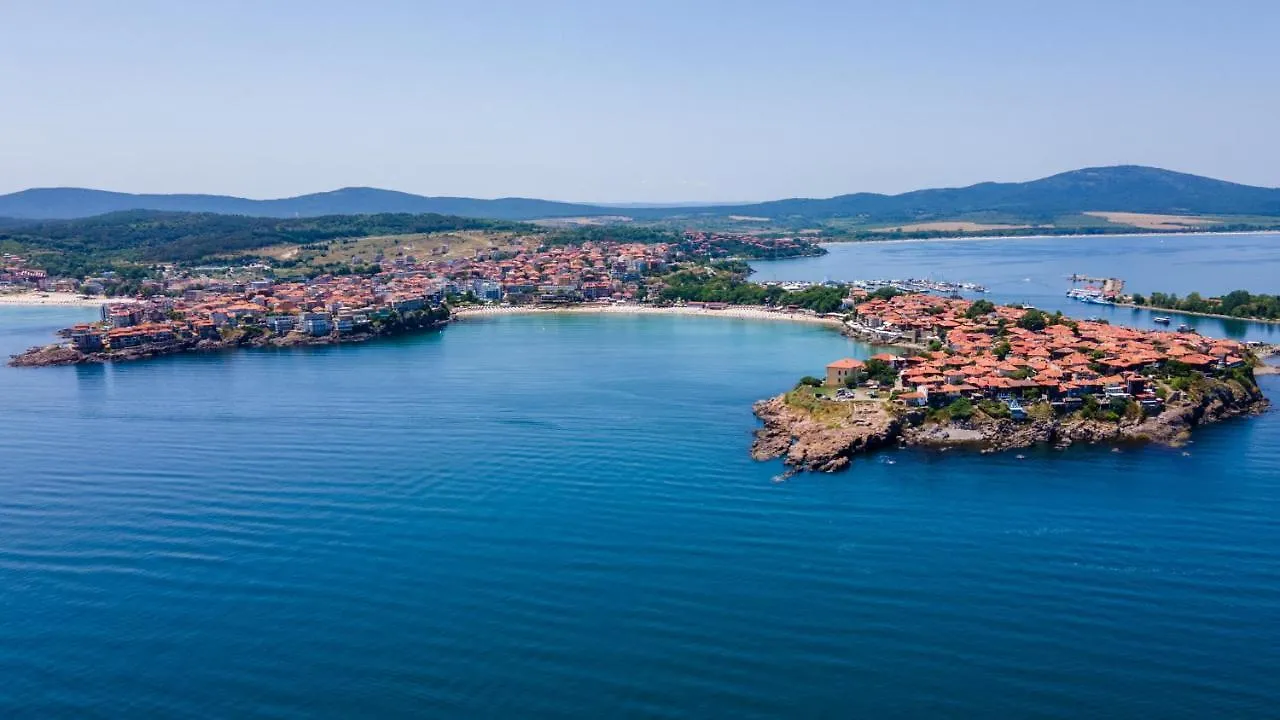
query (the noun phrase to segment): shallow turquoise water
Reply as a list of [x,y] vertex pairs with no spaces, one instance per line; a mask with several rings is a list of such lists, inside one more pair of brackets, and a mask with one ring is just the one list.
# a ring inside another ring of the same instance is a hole
[[[829,330],[701,317],[537,317],[458,322],[440,334],[348,347],[193,356],[94,368],[0,369],[0,717],[41,717],[616,717],[1002,716],[1007,717],[1274,717],[1280,664],[1280,413],[1201,431],[1188,456],[1162,449],[1044,451],[1016,457],[894,452],[858,461],[849,473],[772,482],[782,468],[749,460],[750,402],[780,390],[835,357],[868,352]],[[0,308],[0,352],[17,351],[91,311]]]

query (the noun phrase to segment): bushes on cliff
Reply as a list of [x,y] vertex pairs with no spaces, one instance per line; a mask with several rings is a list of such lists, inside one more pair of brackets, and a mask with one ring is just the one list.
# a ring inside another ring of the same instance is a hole
[[988,399],[983,399],[978,403],[978,407],[983,413],[992,418],[999,419],[1010,418],[1012,414],[1008,406],[1004,403],[996,400]]
[[1120,416],[1114,411],[1108,408],[1101,406],[1093,396],[1085,396],[1080,412],[1080,417],[1087,420],[1094,420],[1106,422],[1115,422],[1119,420]]
[[1238,367],[1228,371],[1227,375],[1228,379],[1237,381],[1246,389],[1256,387],[1256,380],[1252,369],[1243,367]]
[[961,420],[966,420],[971,418],[974,414],[974,407],[972,402],[966,398],[962,397],[952,402],[946,409],[948,414],[952,419]]

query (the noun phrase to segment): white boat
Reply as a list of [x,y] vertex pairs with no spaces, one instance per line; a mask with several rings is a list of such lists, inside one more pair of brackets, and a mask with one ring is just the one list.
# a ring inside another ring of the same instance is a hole
[[1169,325],[1171,320],[1167,317],[1159,316],[1152,319],[1154,323]]
[[1112,305],[1113,301],[1105,297],[1100,290],[1092,289],[1087,289],[1073,288],[1067,291],[1066,296],[1069,298],[1088,303],[1108,305]]

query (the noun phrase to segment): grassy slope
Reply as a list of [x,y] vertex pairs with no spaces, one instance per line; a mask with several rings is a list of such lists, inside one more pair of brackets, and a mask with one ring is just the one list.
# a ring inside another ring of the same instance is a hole
[[493,248],[506,249],[521,246],[526,236],[508,231],[489,231],[471,230],[450,232],[368,236],[355,238],[342,238],[308,244],[286,243],[236,254],[228,257],[243,257],[249,255],[270,258],[277,261],[292,261],[303,267],[318,267],[337,264],[371,263],[380,254],[389,260],[411,256],[419,260],[430,259],[452,260],[474,257],[476,252]]

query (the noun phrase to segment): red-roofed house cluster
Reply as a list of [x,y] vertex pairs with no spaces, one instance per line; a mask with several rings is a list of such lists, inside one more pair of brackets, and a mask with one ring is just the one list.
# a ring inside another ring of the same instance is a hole
[[749,234],[739,234],[686,231],[683,235],[682,248],[691,254],[702,257],[716,258],[731,256],[745,256],[761,258],[776,257],[786,257],[821,254],[821,248],[811,240],[791,237],[767,238]]
[[[986,314],[969,313],[971,302],[909,293],[886,299],[869,299],[855,306],[853,322],[892,336],[919,342],[937,338],[943,349],[895,359],[896,368],[900,370],[898,399],[913,405],[941,405],[963,399],[1043,397],[1060,409],[1074,409],[1089,395],[1104,400],[1135,400],[1148,410],[1158,410],[1162,403],[1153,380],[1161,369],[1174,361],[1186,368],[1212,374],[1247,366],[1248,350],[1238,342],[1205,337],[1192,333],[1154,332],[1089,321],[1077,321],[1047,316],[1043,329],[1029,329],[1018,326],[1027,311],[1017,307],[996,307]],[[828,385],[843,381],[838,373],[854,371],[846,359],[828,366]]]
[[563,303],[602,299],[635,300],[640,296],[643,275],[661,271],[681,254],[675,247],[663,244],[588,243],[578,246],[540,248],[535,245],[505,250],[478,251],[473,258],[452,260],[403,258],[380,262],[384,271],[374,275],[325,275],[303,282],[256,281],[237,284],[204,279],[168,282],[169,296],[153,296],[141,302],[105,306],[101,323],[79,325],[62,331],[82,353],[220,338],[222,328],[261,328],[277,335],[297,334],[316,338],[359,334],[392,315],[426,310],[443,302],[447,296],[474,295],[478,300],[518,303]]
[[21,289],[49,289],[49,279],[46,272],[41,269],[29,267],[25,258],[15,255],[6,253],[0,256],[0,289],[14,288]]
[[404,271],[424,274],[441,279],[450,293],[463,294],[469,291],[481,300],[517,303],[560,303],[603,299],[634,300],[640,295],[642,276],[663,270],[678,254],[676,247],[666,244],[589,242],[578,246],[556,246],[540,249],[533,244],[513,250],[479,251],[474,258],[461,260],[433,260],[407,266]]
[[219,338],[221,328],[257,327],[278,335],[297,333],[311,337],[338,336],[366,332],[374,321],[386,319],[394,313],[404,314],[427,310],[444,299],[442,283],[424,276],[383,274],[375,276],[323,276],[307,282],[276,283],[264,280],[220,289],[189,289],[180,297],[154,297],[141,302],[104,305],[101,323],[81,324],[63,331],[79,351],[88,352],[170,344],[181,341]]

